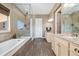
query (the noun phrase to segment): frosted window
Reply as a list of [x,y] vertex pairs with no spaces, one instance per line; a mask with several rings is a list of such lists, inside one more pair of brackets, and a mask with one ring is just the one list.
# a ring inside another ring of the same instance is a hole
[[22,30],[24,27],[24,22],[20,21],[17,21],[17,29]]

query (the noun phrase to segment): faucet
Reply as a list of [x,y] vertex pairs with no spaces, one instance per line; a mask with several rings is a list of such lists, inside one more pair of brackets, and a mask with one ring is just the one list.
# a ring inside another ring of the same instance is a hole
[[78,34],[77,33],[73,33],[72,36],[78,37]]

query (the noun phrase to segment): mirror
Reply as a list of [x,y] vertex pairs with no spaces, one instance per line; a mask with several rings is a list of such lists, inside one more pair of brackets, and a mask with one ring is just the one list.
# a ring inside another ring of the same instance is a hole
[[62,5],[64,6],[63,7],[62,14],[72,14],[74,12],[79,11],[79,4],[71,3],[66,3]]
[[71,27],[72,25],[72,31],[75,32],[79,32],[79,12],[74,12],[76,13],[72,13],[71,16],[72,22]]
[[79,31],[79,4],[64,4],[63,11],[62,12],[63,24],[63,32],[69,32],[78,33]]

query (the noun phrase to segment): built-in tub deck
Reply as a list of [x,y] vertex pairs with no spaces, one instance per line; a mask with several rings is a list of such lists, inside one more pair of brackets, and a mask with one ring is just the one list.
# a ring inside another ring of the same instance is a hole
[[3,56],[8,56],[9,54],[9,56],[13,55],[16,51],[28,41],[30,40],[30,37],[25,37],[23,38],[24,37],[21,38],[8,40],[4,42],[0,43],[0,55]]

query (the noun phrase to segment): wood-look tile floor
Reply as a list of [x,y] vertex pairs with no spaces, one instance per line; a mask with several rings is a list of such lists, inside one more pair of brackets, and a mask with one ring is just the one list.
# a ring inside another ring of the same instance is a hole
[[[51,47],[51,44],[46,41],[46,39],[42,39],[38,38],[40,39],[35,39],[28,44],[29,46],[28,51],[26,51],[25,56],[55,56],[55,55]],[[27,47],[26,46],[26,48],[27,48]]]

